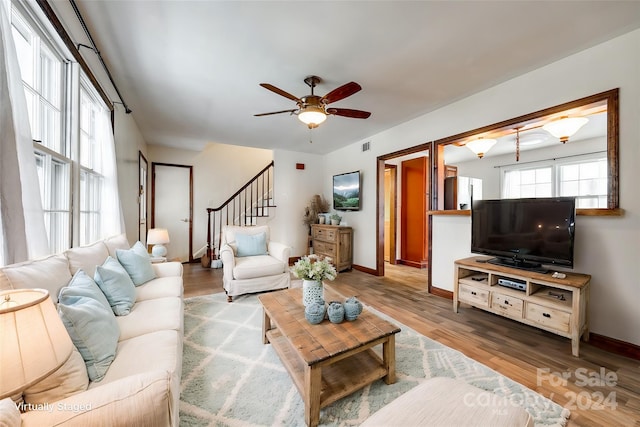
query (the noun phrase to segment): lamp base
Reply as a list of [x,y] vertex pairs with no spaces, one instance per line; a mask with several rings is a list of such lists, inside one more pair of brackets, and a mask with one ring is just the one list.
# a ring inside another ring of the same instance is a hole
[[167,250],[165,246],[161,244],[157,244],[152,247],[152,256],[157,258],[161,257],[165,257],[167,253]]

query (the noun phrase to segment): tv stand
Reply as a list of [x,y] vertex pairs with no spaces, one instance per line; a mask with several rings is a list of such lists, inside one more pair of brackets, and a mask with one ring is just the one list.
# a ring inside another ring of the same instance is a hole
[[[588,306],[591,275],[566,272],[566,278],[555,278],[549,273],[542,273],[494,264],[489,258],[476,256],[455,261],[453,310],[457,313],[461,302],[477,308],[571,339],[573,356],[579,357],[579,339],[589,340]],[[523,290],[509,288],[499,285],[500,279],[524,283]]]
[[496,257],[485,261],[491,264],[525,270],[544,274],[548,272],[548,269],[545,268],[540,264],[517,259],[518,258],[506,258]]

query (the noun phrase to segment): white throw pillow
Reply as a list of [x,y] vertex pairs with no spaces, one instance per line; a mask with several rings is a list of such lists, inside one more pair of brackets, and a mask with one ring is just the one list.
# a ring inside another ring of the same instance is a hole
[[23,392],[24,401],[32,405],[43,404],[49,404],[71,396],[83,391],[87,390],[89,382],[87,371],[84,361],[78,350],[74,348],[72,354],[66,362],[52,374],[41,381],[30,387]]

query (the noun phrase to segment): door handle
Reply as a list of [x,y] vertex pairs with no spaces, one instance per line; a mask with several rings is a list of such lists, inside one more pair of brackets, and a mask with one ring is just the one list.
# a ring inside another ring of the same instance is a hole
[[185,219],[181,219],[179,220],[186,223],[189,222],[188,218],[183,218]]

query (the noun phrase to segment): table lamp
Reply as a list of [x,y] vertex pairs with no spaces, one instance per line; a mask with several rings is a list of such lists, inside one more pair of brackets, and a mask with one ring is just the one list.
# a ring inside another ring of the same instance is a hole
[[169,235],[167,229],[157,228],[153,228],[148,231],[147,244],[153,245],[152,252],[152,256],[157,258],[161,257],[165,257],[167,253],[167,248],[163,245],[170,242]]
[[59,317],[52,301],[49,297],[49,292],[43,289],[18,289],[0,291],[0,400],[11,396],[15,402],[21,401],[21,392],[35,384],[55,371],[66,362],[72,353],[73,345],[68,333]]

